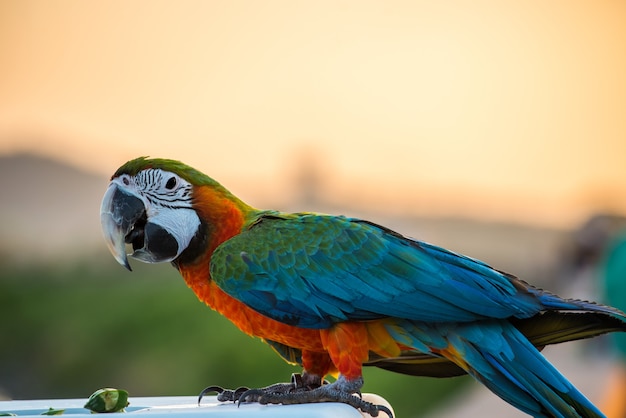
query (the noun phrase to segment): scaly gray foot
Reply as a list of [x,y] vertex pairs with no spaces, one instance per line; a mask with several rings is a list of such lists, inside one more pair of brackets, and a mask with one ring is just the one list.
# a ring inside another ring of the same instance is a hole
[[387,414],[389,418],[393,418],[391,411],[383,405],[376,405],[363,400],[360,395],[360,390],[363,384],[363,379],[346,380],[342,375],[336,382],[331,384],[323,383],[319,377],[305,374],[303,375],[293,374],[291,383],[280,383],[263,388],[257,389],[239,388],[235,390],[227,390],[217,386],[210,386],[203,390],[199,398],[199,402],[204,395],[210,392],[218,392],[218,401],[235,401],[239,404],[243,402],[256,402],[262,404],[297,404],[327,402],[338,402],[347,404],[374,417],[378,416],[381,411]]

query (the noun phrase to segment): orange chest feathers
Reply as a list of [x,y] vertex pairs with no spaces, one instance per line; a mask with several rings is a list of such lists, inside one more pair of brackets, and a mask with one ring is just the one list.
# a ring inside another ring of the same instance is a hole
[[181,267],[180,272],[187,284],[201,301],[227,318],[246,334],[264,339],[273,341],[304,350],[324,352],[319,330],[296,327],[279,322],[260,314],[224,292],[210,279],[209,268],[209,263],[204,263],[195,267]]

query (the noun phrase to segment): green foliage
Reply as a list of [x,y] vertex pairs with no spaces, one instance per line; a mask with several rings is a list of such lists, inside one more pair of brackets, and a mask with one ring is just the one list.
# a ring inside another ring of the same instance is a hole
[[[173,268],[166,266],[133,264],[134,272],[130,273],[118,266],[97,264],[91,265],[75,265],[71,267],[35,266],[27,268],[1,268],[0,274],[0,391],[18,399],[71,397],[86,398],[95,390],[102,387],[124,387],[132,396],[157,396],[196,395],[206,386],[215,384],[232,388],[240,386],[258,387],[289,379],[290,374],[300,370],[283,362],[267,345],[240,332],[227,320],[198,301]],[[391,402],[400,417],[418,416],[464,386],[468,378],[442,380],[404,376],[368,367],[365,372],[365,391],[379,393]]]

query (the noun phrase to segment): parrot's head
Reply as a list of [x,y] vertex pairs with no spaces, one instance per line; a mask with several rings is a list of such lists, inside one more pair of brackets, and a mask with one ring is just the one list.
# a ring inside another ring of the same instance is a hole
[[131,257],[147,263],[172,262],[178,258],[190,245],[196,236],[200,234],[203,224],[198,213],[194,208],[194,187],[200,181],[212,181],[208,177],[188,166],[173,160],[139,158],[128,162],[118,169],[112,177],[101,206],[101,221],[104,237],[110,251],[118,262],[130,270],[125,244],[131,244],[132,250]]

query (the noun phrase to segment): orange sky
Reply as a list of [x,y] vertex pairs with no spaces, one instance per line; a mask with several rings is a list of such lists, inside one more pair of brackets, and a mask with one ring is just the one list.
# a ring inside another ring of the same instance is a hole
[[291,177],[302,153],[312,152],[322,164],[328,200],[393,211],[435,214],[456,214],[562,225],[577,223],[593,210],[626,210],[626,3],[622,1],[369,1],[155,1],[5,0],[0,3],[0,153],[35,149],[108,175],[127,158],[146,155],[180,159],[205,171],[254,205],[277,200],[293,189]]

